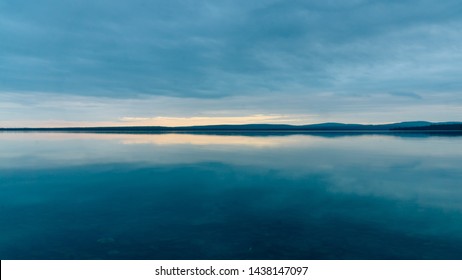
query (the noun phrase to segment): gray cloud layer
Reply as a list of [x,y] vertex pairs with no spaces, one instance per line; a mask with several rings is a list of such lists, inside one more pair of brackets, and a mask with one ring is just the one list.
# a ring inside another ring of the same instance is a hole
[[325,1],[199,1],[86,0],[78,1],[48,0],[41,1],[1,0],[0,8],[0,91],[66,93],[91,96],[132,97],[145,94],[185,97],[218,97],[240,95],[282,94],[297,96],[323,92],[344,95],[388,94],[392,97],[407,97],[411,102],[442,93],[458,94],[462,87],[462,15],[462,3],[458,1]]

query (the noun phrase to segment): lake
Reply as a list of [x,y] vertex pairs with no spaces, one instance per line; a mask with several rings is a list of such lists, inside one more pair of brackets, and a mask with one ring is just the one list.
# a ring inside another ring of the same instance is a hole
[[7,132],[0,135],[0,259],[462,259],[462,137],[444,135],[331,133],[295,134],[233,133],[212,135],[175,133],[155,134],[20,133]]

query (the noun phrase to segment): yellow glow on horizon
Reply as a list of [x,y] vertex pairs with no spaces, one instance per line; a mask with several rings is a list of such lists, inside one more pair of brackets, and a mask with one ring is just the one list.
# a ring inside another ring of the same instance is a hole
[[132,125],[147,126],[169,126],[169,127],[186,126],[221,125],[246,124],[260,124],[264,123],[279,124],[300,124],[307,122],[307,116],[272,115],[255,114],[257,115],[241,116],[206,117],[202,116],[198,117],[165,117],[161,116],[149,118],[145,117],[124,117],[119,120]]
[[291,124],[296,125],[314,123],[316,116],[312,115],[272,115],[257,114],[245,116],[206,116],[184,117],[170,117],[166,116],[146,117],[122,117],[115,121],[76,121],[54,120],[29,120],[7,121],[0,121],[0,127],[26,127],[30,128],[45,127],[59,128],[60,127],[102,127],[125,126],[163,126],[170,127],[193,126],[218,125],[260,124]]

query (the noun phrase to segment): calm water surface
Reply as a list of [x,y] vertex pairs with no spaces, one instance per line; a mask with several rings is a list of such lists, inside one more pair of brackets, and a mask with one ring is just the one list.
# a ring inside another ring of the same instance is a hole
[[342,136],[337,134],[317,135],[208,135],[166,134],[144,135],[122,134],[36,133],[0,133],[0,259],[462,259],[462,137],[434,136],[430,137],[379,135]]

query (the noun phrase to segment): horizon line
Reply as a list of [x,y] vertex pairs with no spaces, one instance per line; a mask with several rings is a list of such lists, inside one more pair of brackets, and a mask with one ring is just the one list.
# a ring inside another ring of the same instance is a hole
[[[141,128],[164,129],[188,129],[203,128],[234,127],[259,126],[289,127],[298,128],[308,128],[311,126],[318,126],[323,125],[327,126],[331,125],[346,126],[359,126],[364,127],[379,126],[390,126],[403,124],[407,124],[413,127],[437,125],[455,125],[462,124],[462,121],[446,121],[442,122],[420,121],[401,121],[399,122],[393,122],[369,124],[355,123],[328,122],[305,124],[293,124],[261,123],[231,124],[218,124],[200,125],[178,126],[167,126],[145,125],[117,126],[119,125],[109,126],[77,126],[55,127],[0,127],[0,130],[57,130],[98,129],[118,129]],[[253,128],[255,130],[261,130],[263,129]],[[271,130],[276,130],[276,128],[272,128]]]

